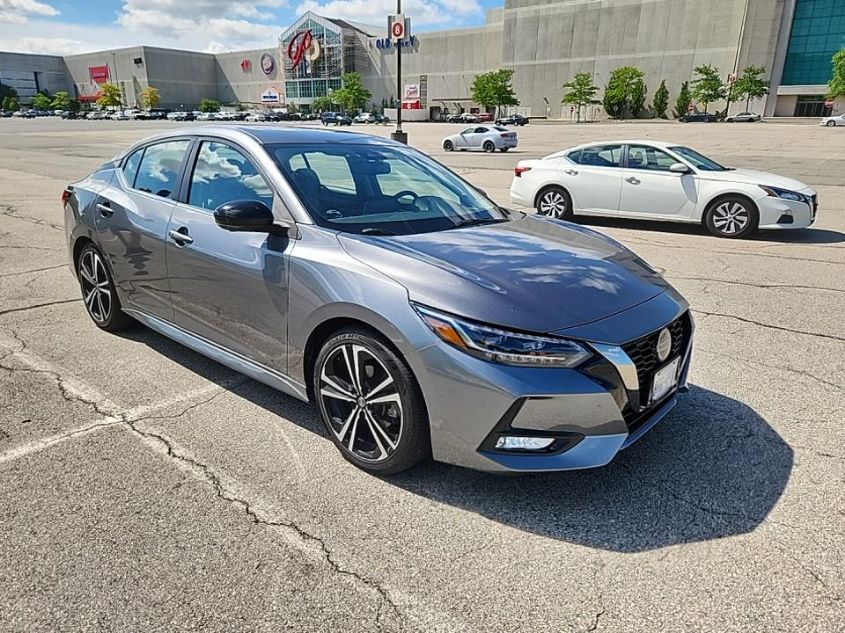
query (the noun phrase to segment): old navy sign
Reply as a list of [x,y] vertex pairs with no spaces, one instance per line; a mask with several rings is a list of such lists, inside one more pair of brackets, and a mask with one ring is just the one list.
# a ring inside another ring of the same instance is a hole
[[[395,44],[398,47],[415,49],[418,43],[418,39],[413,34],[409,38],[402,40],[398,40]],[[389,49],[393,47],[395,43],[389,38],[379,38],[374,41],[377,49]]]

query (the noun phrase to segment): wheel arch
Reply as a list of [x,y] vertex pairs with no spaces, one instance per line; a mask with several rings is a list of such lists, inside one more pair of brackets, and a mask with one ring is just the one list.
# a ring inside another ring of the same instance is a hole
[[750,204],[752,209],[756,215],[756,220],[759,224],[760,214],[759,207],[754,199],[746,193],[739,191],[723,191],[714,195],[701,207],[702,211],[699,220],[702,225],[706,226],[706,219],[708,211],[716,204],[724,200],[732,198],[740,198]]
[[572,193],[571,189],[558,181],[548,181],[538,187],[535,195],[533,199],[533,206],[536,210],[538,206],[539,198],[547,191],[554,188],[561,189],[569,196],[574,211],[575,207],[575,198]]

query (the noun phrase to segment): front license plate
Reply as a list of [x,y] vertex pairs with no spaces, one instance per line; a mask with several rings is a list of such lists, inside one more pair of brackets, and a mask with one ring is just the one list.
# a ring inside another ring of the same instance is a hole
[[656,372],[653,379],[651,397],[651,402],[657,402],[673,389],[677,383],[677,377],[680,358],[678,357]]

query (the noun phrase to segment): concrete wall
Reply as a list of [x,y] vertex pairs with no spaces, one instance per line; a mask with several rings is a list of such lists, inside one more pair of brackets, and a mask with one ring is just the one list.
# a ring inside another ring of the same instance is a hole
[[60,91],[72,92],[67,76],[67,71],[63,57],[56,56],[24,54],[20,53],[0,52],[0,82],[15,88],[22,102],[27,104],[37,90],[45,90],[51,94]]
[[[89,68],[99,66],[109,66],[109,82],[118,84],[121,88],[123,96],[124,106],[129,107],[133,106],[140,101],[140,93],[147,85],[147,75],[148,69],[145,61],[144,47],[133,47],[111,51],[106,51],[68,56],[64,58],[68,73],[76,95],[83,97],[97,94],[99,90],[96,84],[91,80]],[[135,63],[134,59],[141,59],[140,65]]]
[[160,107],[177,109],[184,105],[187,108],[196,107],[203,98],[218,99],[217,66],[214,55],[196,52],[181,51],[159,48],[145,47],[145,56],[148,76],[152,85],[160,91],[161,97]]
[[[268,48],[219,54],[215,55],[216,63],[216,80],[218,88],[218,98],[223,103],[239,102],[248,106],[260,105],[260,95],[269,88],[273,88],[283,96],[285,91],[278,48]],[[263,72],[260,61],[264,54],[268,54],[274,59],[274,70],[268,75]],[[249,65],[246,71],[241,67],[244,60],[248,61]]]

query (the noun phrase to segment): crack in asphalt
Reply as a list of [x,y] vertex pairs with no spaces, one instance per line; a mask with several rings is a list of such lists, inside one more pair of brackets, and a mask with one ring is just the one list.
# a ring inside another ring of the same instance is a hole
[[83,298],[75,298],[77,299],[60,300],[20,307],[7,309],[0,311],[0,316],[3,316],[7,314],[31,310],[58,305],[81,302]]
[[705,316],[727,318],[736,320],[761,327],[771,329],[820,338],[842,342],[845,342],[845,337],[822,333],[795,329],[762,322],[730,314],[704,311],[704,310],[693,309],[692,312]]
[[9,205],[0,205],[0,215],[2,215],[34,224],[48,227],[57,230],[64,231],[65,229],[62,225],[56,224],[40,218],[19,215],[16,208]]
[[695,352],[709,354],[742,363],[766,368],[768,369],[784,371],[806,377],[837,390],[845,389],[845,385],[829,381],[805,370],[799,369],[784,365],[773,365],[766,363],[752,360],[719,352],[702,347],[697,347]]
[[822,291],[840,293],[845,293],[845,289],[837,288],[815,286],[784,284],[772,284],[754,283],[706,277],[682,276],[666,275],[667,279],[678,280],[686,280],[712,282],[762,289],[787,289],[810,290]]
[[[376,617],[376,626],[381,630],[383,626],[382,619],[383,604],[387,604],[397,617],[403,619],[402,613],[387,591],[380,583],[357,572],[343,567],[336,559],[324,539],[308,531],[292,521],[283,521],[262,516],[263,513],[256,509],[249,500],[240,497],[226,487],[216,472],[208,465],[179,451],[171,440],[162,434],[138,427],[139,423],[152,418],[143,418],[136,420],[126,420],[127,426],[135,433],[145,439],[154,441],[162,447],[168,457],[187,466],[212,486],[217,497],[241,508],[246,516],[256,525],[292,530],[302,541],[316,546],[322,557],[335,573],[352,578],[377,593],[381,600]],[[189,407],[178,415],[165,417],[178,417],[187,411],[203,403]]]
[[0,274],[0,278],[16,276],[28,274],[36,273],[64,268],[68,266],[66,263],[53,266],[20,271]]

